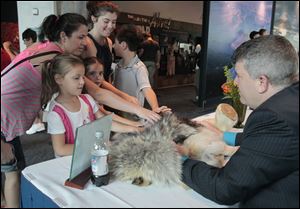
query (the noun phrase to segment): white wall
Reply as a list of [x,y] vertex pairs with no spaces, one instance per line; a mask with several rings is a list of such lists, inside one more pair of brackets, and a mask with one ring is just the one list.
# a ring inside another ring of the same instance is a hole
[[78,13],[84,16],[85,17],[87,17],[86,2],[87,1],[56,1],[57,9],[57,14],[62,15],[60,14],[69,13]]
[[[25,46],[22,39],[22,32],[28,28],[31,28],[36,30],[40,26],[42,22],[45,17],[51,14],[56,14],[55,1],[17,1],[18,19],[19,30],[20,38],[20,51],[24,50]],[[38,10],[38,15],[33,15],[33,10],[34,8]]]

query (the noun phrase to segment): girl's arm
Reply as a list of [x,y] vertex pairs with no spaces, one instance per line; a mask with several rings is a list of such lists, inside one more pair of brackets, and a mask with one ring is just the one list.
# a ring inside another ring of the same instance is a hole
[[59,156],[63,156],[72,155],[73,153],[74,144],[65,144],[65,135],[64,133],[62,134],[51,134],[51,137],[53,149],[55,154]]
[[141,122],[137,121],[133,121],[126,118],[120,116],[116,114],[113,115],[113,119],[115,122],[119,122],[119,123],[135,127],[141,127],[144,125]]
[[114,132],[125,133],[134,132],[138,132],[143,130],[143,128],[139,128],[137,127],[127,125],[114,121],[112,121],[112,129],[110,129]]
[[[121,123],[118,122],[113,120],[112,122],[112,126],[111,130],[115,132],[127,133],[130,132],[137,132],[142,130],[144,129],[136,127],[129,125],[128,125]],[[95,114],[95,116],[97,119],[103,117],[104,115],[104,113],[99,109]],[[113,119],[114,117],[116,115],[113,115]]]
[[133,103],[137,105],[139,105],[139,103],[136,97],[131,96],[122,91],[121,91],[113,86],[113,85],[106,81],[103,81],[101,87],[103,87],[105,89],[109,90],[115,94],[119,96],[129,102]]
[[100,88],[95,84],[91,81],[89,79],[85,78],[85,86],[89,94],[99,103],[107,105],[115,109],[135,114],[142,118],[143,118],[152,123],[160,119],[160,116],[154,112],[153,112],[142,107],[128,102],[111,92],[107,90]]
[[[144,125],[141,122],[137,121],[133,121],[120,116],[116,114],[113,114],[112,118],[113,120],[114,121],[124,124],[136,127],[141,127]],[[103,106],[100,106],[99,108],[100,112],[104,113],[106,115],[112,114],[112,112],[110,112],[106,110],[105,110]]]

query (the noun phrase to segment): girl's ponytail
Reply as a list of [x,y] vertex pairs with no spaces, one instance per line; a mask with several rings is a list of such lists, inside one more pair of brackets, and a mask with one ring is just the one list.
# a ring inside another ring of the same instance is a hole
[[54,93],[58,92],[59,89],[57,83],[56,83],[54,78],[55,72],[53,68],[53,61],[51,60],[47,60],[42,66],[42,82],[41,101],[41,106],[43,111],[46,108],[47,104],[51,99]]
[[55,25],[58,19],[59,18],[55,15],[48,15],[43,21],[43,22],[40,27],[40,32],[38,36],[39,41],[42,42],[46,40],[47,39],[51,41],[53,41],[54,37]]

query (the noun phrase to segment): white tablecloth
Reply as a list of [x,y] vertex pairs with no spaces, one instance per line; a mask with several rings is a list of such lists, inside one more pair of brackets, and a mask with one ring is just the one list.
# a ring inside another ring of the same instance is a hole
[[207,199],[190,189],[179,186],[164,187],[160,185],[151,185],[147,187],[140,187],[133,185],[129,182],[112,181],[106,186],[96,187],[89,181],[83,191],[81,190],[64,186],[65,180],[69,177],[69,173],[71,162],[71,156],[59,158],[30,166],[24,169],[22,173],[25,178],[60,207],[90,207],[113,208],[123,207],[127,208],[138,207],[177,207],[181,208],[210,207],[228,207],[226,206],[219,205]]

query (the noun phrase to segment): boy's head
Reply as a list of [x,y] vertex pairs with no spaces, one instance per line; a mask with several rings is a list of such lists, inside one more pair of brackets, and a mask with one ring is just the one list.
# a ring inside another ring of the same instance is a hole
[[104,79],[103,74],[104,76],[104,66],[102,61],[96,57],[90,57],[83,60],[85,68],[85,76],[91,80],[92,81],[100,87]]
[[22,34],[22,41],[23,39],[25,46],[26,44],[26,48],[30,46],[37,41],[37,33],[33,30],[29,28],[25,30]]
[[126,51],[136,52],[142,40],[142,38],[141,33],[137,30],[136,26],[132,25],[123,25],[118,32],[115,38],[114,50],[118,56],[123,57],[123,53]]

